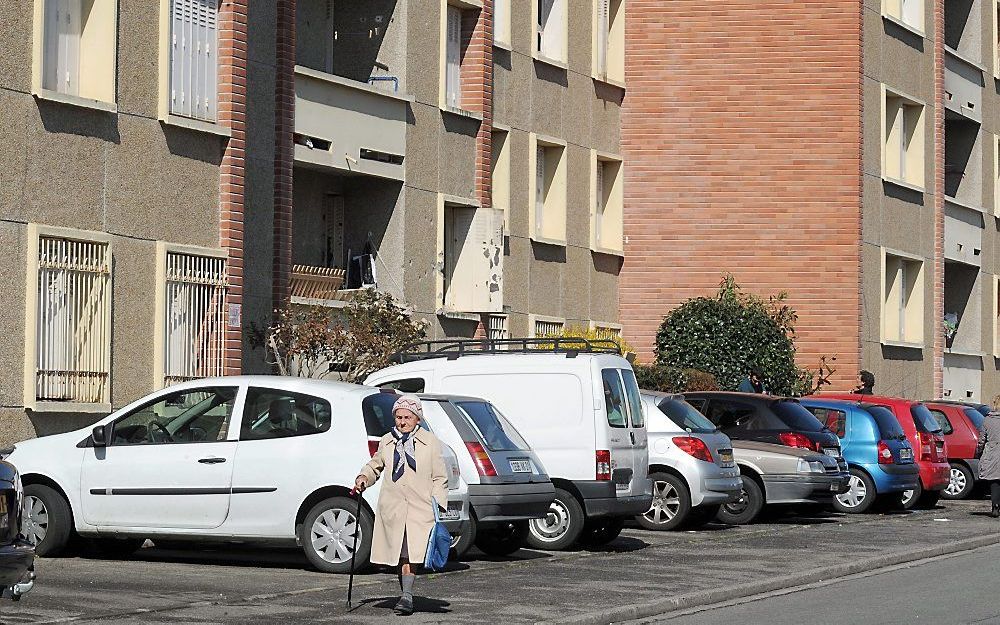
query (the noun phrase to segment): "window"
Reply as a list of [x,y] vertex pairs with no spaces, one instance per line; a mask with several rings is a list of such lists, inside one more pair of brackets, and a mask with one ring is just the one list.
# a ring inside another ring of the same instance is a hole
[[593,0],[595,16],[594,23],[594,42],[593,67],[594,77],[604,81],[623,84],[625,80],[624,59],[625,43],[624,39],[625,13],[625,0]]
[[512,10],[512,0],[494,0],[493,11],[494,37],[494,44],[503,47],[510,47],[512,40],[511,24]]
[[717,425],[719,429],[725,432],[747,424],[757,413],[755,406],[746,403],[726,400],[713,400],[710,404],[706,415],[711,422]]
[[910,344],[919,344],[923,342],[923,261],[884,252],[883,271],[883,283],[882,342],[894,342]]
[[625,396],[617,369],[603,369],[602,375],[606,414],[608,422],[612,427],[621,428],[626,427],[626,417]]
[[515,428],[488,402],[457,402],[456,405],[479,434],[489,451],[520,451],[529,450],[530,447],[519,434]]
[[386,382],[379,384],[379,388],[396,390],[405,393],[421,393],[425,392],[426,381],[422,378],[412,378]]
[[924,23],[923,0],[883,0],[882,10],[883,14],[903,23],[920,32],[924,32]]
[[530,139],[531,152],[529,156],[529,162],[534,174],[530,180],[529,197],[534,199],[529,204],[529,220],[533,240],[558,245],[566,245],[567,188],[565,145],[553,139],[548,140],[540,138],[532,133]]
[[[667,398],[661,401],[656,407],[676,425],[690,433],[712,433],[717,431],[716,427],[688,402],[678,399]],[[699,403],[704,403],[702,399]]]
[[39,4],[41,21],[35,28],[36,89],[101,102],[114,103],[116,98],[117,18],[117,0],[35,0]]
[[304,394],[286,391],[255,388],[249,388],[247,395],[241,427],[240,440],[263,440],[308,435],[328,431],[331,425],[332,412],[330,403],[323,399]]
[[37,234],[37,284],[34,319],[35,338],[29,342],[29,353],[33,352],[33,389],[25,399],[33,405],[35,400],[106,404],[109,400],[109,387],[111,328],[111,243]]
[[567,0],[536,0],[535,9],[536,14],[535,31],[535,57],[540,59],[565,63],[567,59],[567,19],[566,6]]
[[798,431],[819,432],[823,430],[824,426],[814,415],[807,410],[797,401],[777,400],[770,404],[770,409],[780,422],[772,426],[778,428],[787,428]]
[[502,304],[502,287],[503,211],[457,204],[445,203],[443,209],[443,239],[442,306],[445,311],[468,312],[498,312]]
[[494,209],[503,211],[503,226],[505,234],[509,233],[509,216],[511,183],[510,164],[510,139],[508,131],[494,129],[491,136],[492,153],[491,166],[491,204]]
[[992,31],[993,35],[992,40],[993,72],[995,77],[1000,77],[1000,1],[991,3],[992,7],[991,11],[992,17]]
[[458,7],[447,5],[446,71],[446,105],[451,108],[459,108],[461,103],[461,81],[462,33],[462,11]]
[[565,323],[561,320],[557,320],[549,318],[535,318],[532,325],[533,337],[538,337],[561,336]]
[[592,206],[591,248],[596,251],[607,251],[619,254],[623,249],[623,209],[622,164],[621,160],[598,156],[596,151],[592,151],[592,170],[594,174],[594,186],[592,190],[593,201]]
[[924,404],[917,404],[910,407],[910,412],[917,430],[922,432],[935,433],[941,433],[941,428],[938,422]]
[[600,324],[596,323],[593,325],[593,329],[598,339],[605,340],[617,340],[621,338],[621,325]]
[[1000,135],[989,135],[992,137],[993,149],[993,176],[994,184],[993,211],[995,216],[1000,216]]
[[840,438],[846,437],[846,413],[843,411],[819,407],[806,407],[817,419]]
[[116,422],[110,439],[112,445],[136,445],[225,441],[237,393],[237,387],[213,387],[181,391],[167,395],[140,408]]
[[482,104],[476,86],[477,80],[481,81],[481,76],[477,77],[476,54],[467,55],[472,38],[482,16],[481,8],[464,3],[463,0],[441,0],[442,5],[441,30],[441,80],[439,100],[441,109],[482,112]]
[[877,424],[880,436],[884,440],[905,440],[905,434],[901,426],[892,411],[882,406],[867,406],[865,409],[871,414]]
[[217,53],[219,0],[167,0],[170,4],[169,30],[169,114],[212,122],[217,120],[218,57]]
[[625,388],[628,400],[631,421],[631,425],[636,428],[644,427],[645,423],[644,414],[638,385],[633,371],[622,369],[621,373]]
[[157,334],[162,343],[157,360],[161,371],[157,371],[157,382],[164,386],[191,379],[224,375],[226,315],[225,311],[227,284],[225,256],[205,256],[168,250],[165,244],[159,243],[157,251],[162,273],[158,295],[161,330]]
[[934,409],[928,409],[942,431],[942,434],[947,435],[953,433],[954,429],[947,416],[943,411]]
[[924,108],[923,104],[887,90],[883,87],[883,177],[891,181],[900,182],[922,188],[924,184]]
[[[368,437],[382,437],[395,427],[394,417],[391,410],[399,396],[394,393],[383,393],[368,394],[362,401],[362,411]],[[421,384],[421,390],[416,392],[422,392],[423,380],[419,380]]]
[[488,338],[491,340],[500,340],[509,339],[510,335],[508,327],[508,315],[487,315],[487,326]]

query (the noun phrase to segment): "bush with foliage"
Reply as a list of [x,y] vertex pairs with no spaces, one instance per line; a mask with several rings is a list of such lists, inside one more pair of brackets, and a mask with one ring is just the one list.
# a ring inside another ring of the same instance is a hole
[[704,391],[719,390],[719,385],[712,374],[694,369],[681,369],[674,367],[655,365],[646,365],[632,364],[634,369],[638,384],[641,389],[672,393],[677,393],[689,391]]
[[767,300],[743,292],[732,277],[727,275],[722,281],[718,293],[713,297],[701,297],[688,300],[665,316],[656,337],[656,365],[683,370],[695,369],[712,375],[723,390],[735,390],[750,368],[757,368],[762,372],[766,388],[773,394],[789,395],[803,392],[809,373],[799,369],[795,364],[794,326],[798,316],[785,302],[787,295],[782,293]]
[[[590,341],[612,341],[618,345],[620,352],[623,356],[635,353],[634,348],[630,345],[620,336],[610,336],[599,330],[586,328],[578,326],[570,326],[565,328],[557,335],[549,335],[564,338],[577,338],[586,339]],[[538,348],[545,349],[551,349],[552,344],[541,344]]]

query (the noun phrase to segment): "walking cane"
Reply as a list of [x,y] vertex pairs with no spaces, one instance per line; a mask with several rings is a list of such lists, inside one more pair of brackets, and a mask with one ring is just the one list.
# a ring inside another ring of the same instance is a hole
[[349,612],[352,608],[352,600],[353,580],[355,572],[355,563],[358,545],[358,536],[361,531],[360,521],[362,492],[356,489],[352,489],[351,494],[356,496],[356,530],[354,536],[354,543],[351,558],[351,562],[349,580],[349,586],[347,598],[347,606]]

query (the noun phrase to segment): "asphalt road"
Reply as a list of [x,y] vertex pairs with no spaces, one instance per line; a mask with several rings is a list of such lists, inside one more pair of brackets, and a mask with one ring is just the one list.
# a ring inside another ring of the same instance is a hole
[[898,566],[831,582],[819,583],[791,591],[783,591],[681,615],[643,620],[634,623],[681,625],[731,625],[735,623],[767,623],[771,625],[799,625],[805,621],[814,625],[835,624],[852,624],[863,625],[913,623],[999,625],[1000,619],[1000,545]]
[[[978,537],[1000,543],[1000,522],[987,516],[988,502],[949,503],[932,510],[881,515],[775,514],[758,525],[743,527],[712,525],[695,532],[652,532],[628,527],[614,543],[598,549],[555,553],[522,550],[511,558],[493,559],[480,555],[463,562],[450,563],[447,572],[417,577],[417,613],[406,623],[477,622],[530,623],[565,620],[594,623],[626,620],[614,610],[642,607],[628,618],[665,613],[662,602],[727,589],[746,595],[749,582],[781,582],[769,590],[801,584],[801,576],[854,563],[863,563],[953,541]],[[39,559],[37,588],[19,603],[0,603],[0,624],[41,623],[108,623],[234,624],[271,622],[377,624],[396,619],[390,611],[399,593],[395,575],[376,570],[359,576],[355,583],[355,610],[345,608],[347,578],[312,571],[299,551],[231,547],[171,550],[146,547],[128,559],[106,560],[91,556]],[[843,617],[844,605],[832,598],[820,611],[799,612],[794,623],[866,622]],[[942,580],[919,574],[922,588],[938,588]],[[1000,592],[996,567],[982,574]],[[738,624],[775,621],[773,612],[765,619],[740,617]],[[908,622],[887,612],[883,622]],[[863,594],[881,593],[880,587],[869,584]]]

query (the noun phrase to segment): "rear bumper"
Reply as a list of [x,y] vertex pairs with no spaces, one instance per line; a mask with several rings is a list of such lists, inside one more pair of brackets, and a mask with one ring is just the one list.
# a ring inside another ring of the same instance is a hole
[[722,504],[734,501],[739,498],[742,487],[742,481],[737,471],[735,477],[725,477],[703,480],[703,485],[702,499],[698,505],[705,505]]
[[503,521],[513,521],[543,517],[547,513],[555,495],[554,487],[551,482],[538,483],[489,485],[469,485],[469,501],[479,522]]
[[950,465],[947,463],[918,463],[920,480],[922,486],[924,491],[937,491],[942,490],[948,486],[950,482]]
[[27,580],[29,571],[32,567],[34,559],[34,548],[29,545],[16,544],[0,547],[0,593],[7,590],[14,585]]
[[648,511],[652,503],[652,495],[651,488],[646,489],[650,492],[636,496],[617,496],[614,484],[610,482],[600,481],[572,481],[574,485],[580,493],[583,499],[586,517],[629,517],[642,514]]
[[906,464],[902,465],[894,464],[875,464],[863,466],[871,475],[875,483],[876,489],[879,494],[907,491],[915,488],[919,480],[919,467],[915,464]]
[[843,493],[848,490],[850,477],[848,473],[834,475],[782,475],[764,476],[764,480],[767,504],[778,503],[823,503],[831,501],[834,495]]

